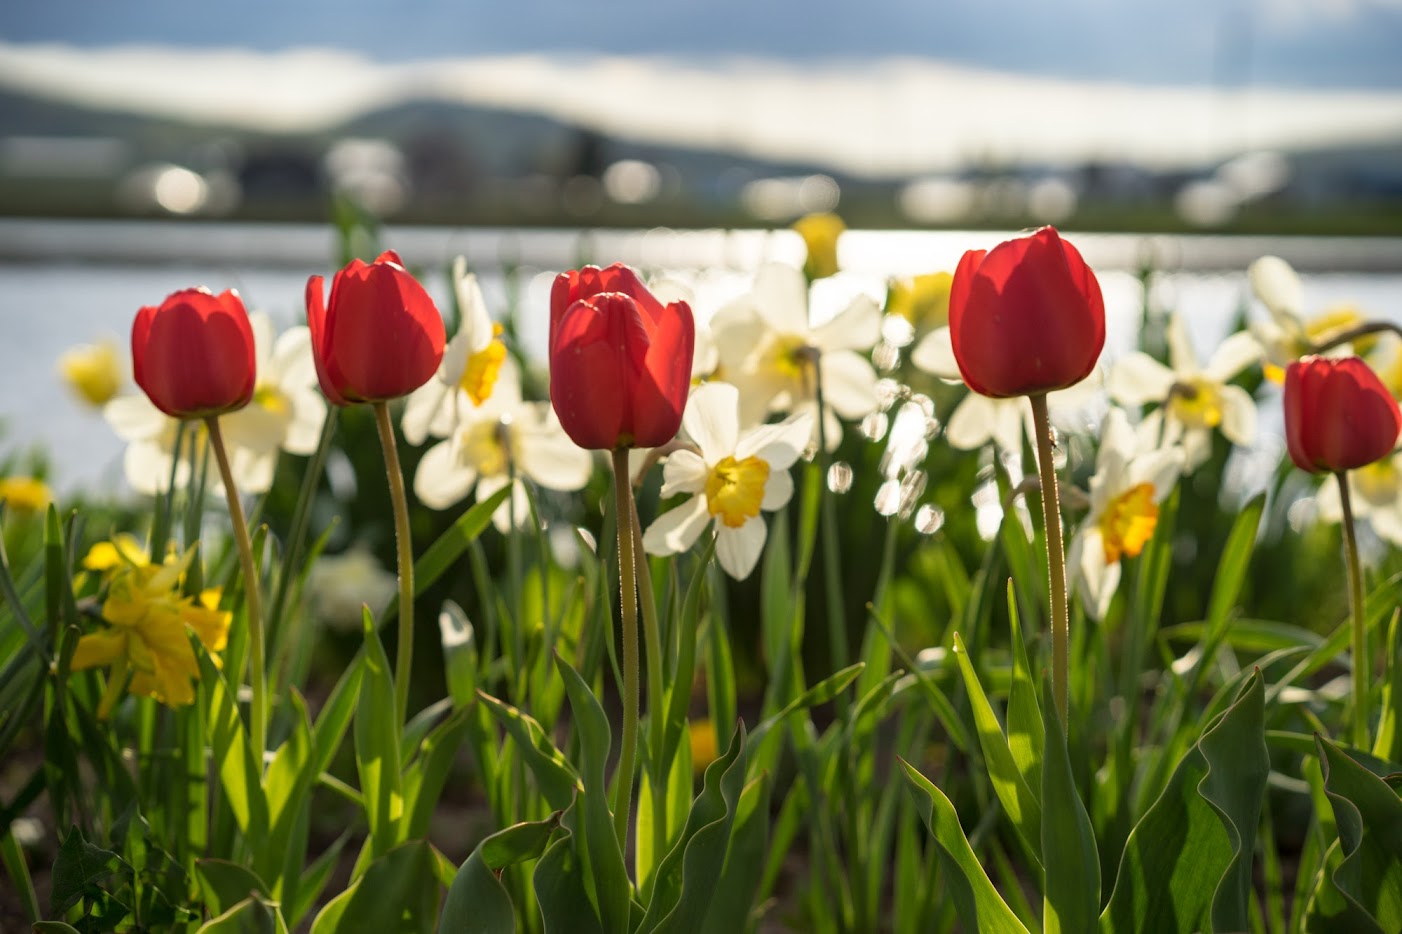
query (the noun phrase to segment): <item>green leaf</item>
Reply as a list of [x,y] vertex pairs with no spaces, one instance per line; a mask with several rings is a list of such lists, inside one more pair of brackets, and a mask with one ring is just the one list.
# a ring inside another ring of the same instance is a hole
[[1387,632],[1385,656],[1387,663],[1380,705],[1381,715],[1372,752],[1377,757],[1395,763],[1402,763],[1402,626],[1399,622],[1402,617],[1402,609],[1393,613]]
[[1402,929],[1402,797],[1383,780],[1355,761],[1333,744],[1319,736],[1319,754],[1325,770],[1325,790],[1333,810],[1338,832],[1342,859],[1331,875],[1331,881],[1351,906],[1367,915],[1380,931],[1394,932]]
[[1131,831],[1122,856],[1110,900],[1100,919],[1103,932],[1194,932],[1209,928],[1221,931],[1247,930],[1254,840],[1269,772],[1269,758],[1265,744],[1263,678],[1254,671],[1233,703],[1184,756],[1159,797]]
[[663,859],[656,872],[651,899],[639,930],[643,932],[682,932],[694,930],[694,920],[703,915],[715,894],[715,886],[721,875],[739,799],[744,788],[746,766],[744,753],[745,733],[742,724],[737,729],[727,752],[706,769],[701,793],[694,802],[683,831],[673,848]]
[[457,872],[450,886],[437,929],[443,934],[516,934],[514,909],[509,894],[498,876],[504,868],[521,862],[540,858],[560,822],[561,812],[557,812],[545,821],[519,823],[489,836],[479,844]]
[[426,836],[442,791],[447,781],[458,750],[469,729],[472,710],[460,708],[423,739],[418,756],[407,769],[404,780],[407,826],[401,836],[408,839]]
[[899,759],[915,797],[918,811],[938,843],[946,886],[957,908],[960,919],[966,929],[984,934],[1028,934],[1027,930],[997,892],[971,847],[959,823],[958,816],[950,800],[911,764]]
[[1041,790],[1041,765],[1044,758],[1044,737],[1036,684],[1028,658],[1011,580],[1008,589],[1008,599],[1013,669],[1006,715],[1008,748],[1028,788]]
[[53,914],[61,915],[85,897],[90,897],[100,893],[100,884],[113,870],[120,861],[118,854],[88,842],[78,827],[73,826],[65,838],[54,863],[50,907]]
[[[545,934],[605,934],[605,929],[600,924],[595,900],[591,897],[586,865],[580,854],[578,798],[561,815],[560,827],[562,832],[541,858],[532,876],[533,887],[540,910]],[[629,931],[629,927],[609,930]]]
[[[1008,742],[974,669],[960,636],[956,632],[953,637],[955,655],[964,680],[987,770],[992,786],[1015,829],[1029,847],[1034,857],[1040,860],[1041,852],[1042,812],[1036,796],[1028,785],[1011,752]],[[1032,868],[1040,875],[1041,866],[1037,865]]]
[[1237,603],[1255,543],[1266,496],[1262,493],[1254,497],[1237,516],[1218,563],[1206,617],[1202,652],[1190,678],[1188,696],[1194,693],[1203,674],[1209,666],[1227,635],[1232,612]]
[[[582,810],[582,827],[573,831],[576,837],[583,835],[582,850],[587,876],[591,880],[600,923],[606,932],[625,932],[630,930],[631,884],[626,873],[623,855],[614,831],[605,772],[611,740],[608,720],[594,695],[575,670],[557,655],[556,664],[565,685],[578,734],[583,762],[583,788],[580,794]],[[630,781],[632,776],[620,776],[619,780]]]
[[256,895],[245,899],[198,928],[197,934],[286,934],[287,927],[276,905]]
[[466,706],[474,701],[476,694],[478,655],[474,627],[458,604],[450,600],[445,600],[439,615],[440,641],[442,645],[447,686],[455,707]]
[[767,774],[762,774],[744,788],[738,803],[721,876],[714,889],[700,934],[727,934],[747,930],[751,910],[755,904],[764,868],[768,839],[771,784]]
[[378,934],[414,934],[433,931],[442,890],[436,871],[436,858],[432,846],[425,840],[414,840],[396,847],[371,863],[364,873],[344,891],[325,905],[312,924],[311,934],[358,934],[363,931]]
[[[493,511],[506,499],[511,487],[507,485],[483,500],[478,501],[460,517],[430,546],[414,564],[414,588],[416,597],[420,596],[440,578],[462,555],[489,525]],[[382,624],[398,617],[398,598],[396,594],[381,615]]]
[[400,726],[396,715],[395,694],[389,662],[367,609],[365,615],[364,651],[364,674],[353,727],[355,755],[369,829],[372,857],[382,857],[401,840],[399,835],[404,808],[400,752]]
[[358,651],[350,665],[344,670],[318,715],[313,730],[315,741],[315,772],[319,774],[326,771],[338,751],[358,706],[365,668],[365,651]]
[[261,783],[261,764],[257,759],[247,732],[239,715],[234,695],[220,670],[215,668],[208,654],[201,652],[199,658],[203,681],[210,685],[208,732],[214,764],[219,774],[221,787],[240,830],[247,840],[262,840],[268,833],[267,806]]
[[1065,732],[1055,705],[1050,682],[1048,678],[1043,680],[1042,708],[1045,758],[1043,763],[1041,799],[1042,815],[1041,833],[1042,857],[1045,870],[1044,899],[1044,934],[1094,931],[1100,909],[1100,875],[1098,849],[1089,817],[1076,787],[1066,744]]
[[[256,864],[262,876],[272,880],[275,889],[282,895],[284,870],[293,854],[288,851],[318,772],[315,768],[312,728],[304,700],[295,688],[288,688],[293,723],[289,735],[277,751],[264,776],[263,785],[269,813],[270,829],[267,839],[252,841],[262,855]],[[294,873],[300,873],[301,854],[295,854]]]
[[849,686],[860,674],[864,666],[863,662],[857,662],[825,678],[793,699],[776,713],[759,724],[750,736],[748,745],[752,748],[757,748],[767,733],[792,713],[828,702],[834,698]]
[[525,763],[535,777],[540,790],[551,807],[557,810],[567,809],[574,800],[579,784],[579,776],[564,755],[552,744],[540,724],[523,712],[479,690],[477,696],[513,737]]
[[253,871],[242,865],[225,860],[212,858],[195,860],[194,874],[205,905],[210,915],[220,915],[255,895],[266,898],[270,895],[268,886]]
[[349,829],[335,840],[301,875],[295,888],[295,894],[290,903],[286,918],[289,924],[296,927],[315,904],[339,864],[340,855],[350,837]]

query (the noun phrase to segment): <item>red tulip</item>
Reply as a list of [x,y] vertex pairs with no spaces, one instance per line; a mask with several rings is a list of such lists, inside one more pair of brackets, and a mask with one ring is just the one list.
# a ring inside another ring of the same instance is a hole
[[663,306],[628,267],[618,263],[604,269],[591,266],[558,275],[552,290],[550,337],[550,391],[552,404],[566,433],[582,448],[606,450],[630,447],[657,447],[676,437],[690,387],[695,325],[689,305],[680,301]]
[[253,335],[245,307],[235,291],[226,291],[217,296],[203,288],[181,290],[168,296],[159,307],[145,306],[137,313],[132,332],[132,355],[135,380],[158,409],[176,418],[199,418],[239,409],[251,401],[256,381]]
[[1105,335],[1104,305],[1097,280],[1076,249],[1049,226],[1030,235],[1005,242],[988,251],[966,251],[952,279],[949,309],[950,336],[961,375],[970,388],[988,397],[1009,397],[1041,394],[1073,385],[1091,373],[1103,347]]
[[430,296],[405,269],[396,253],[385,251],[370,265],[356,258],[334,276],[329,302],[324,303],[322,276],[312,276],[307,283],[306,302],[316,368],[323,393],[336,405],[383,401],[404,396],[426,383],[439,368],[445,345],[444,323]]
[[1289,364],[1285,377],[1284,407],[1288,452],[1297,466],[1311,472],[1349,470],[1381,460],[1394,450],[1402,425],[1398,403],[1371,368],[1358,357],[1338,359],[1307,357]]

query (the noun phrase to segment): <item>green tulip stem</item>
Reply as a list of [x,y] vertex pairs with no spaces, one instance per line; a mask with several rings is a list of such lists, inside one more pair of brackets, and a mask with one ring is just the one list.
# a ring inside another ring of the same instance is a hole
[[628,827],[631,821],[632,776],[635,762],[640,700],[638,636],[638,612],[634,562],[634,542],[631,519],[633,504],[629,481],[628,448],[618,448],[612,452],[615,498],[615,522],[618,538],[618,557],[620,580],[620,606],[622,621],[623,716],[620,755],[615,778],[616,794],[614,821],[620,848],[626,852]]
[[386,401],[371,403],[385,463],[394,520],[397,554],[399,593],[398,598],[398,642],[394,677],[397,721],[403,724],[407,718],[414,635],[414,597],[413,556],[406,493],[393,426]]
[[266,663],[259,577],[255,566],[248,526],[235,484],[217,415],[207,416],[204,420],[223,484],[241,566],[249,641],[250,679],[252,696],[251,705],[251,737],[258,774],[262,774],[264,754],[266,750],[267,718]]
[[1053,458],[1051,429],[1045,393],[1029,396],[1035,426],[1047,555],[1049,568],[1052,639],[1052,678],[1054,699],[1064,729],[1069,723],[1068,639],[1069,631],[1065,559],[1056,476]]
[[1352,646],[1353,705],[1352,742],[1356,749],[1365,750],[1370,749],[1368,722],[1368,706],[1367,702],[1371,669],[1366,624],[1366,613],[1362,574],[1358,553],[1350,492],[1345,470],[1335,472],[1340,494],[1346,566],[1349,582],[1349,596],[1352,619]]
[[648,681],[649,753],[653,835],[653,854],[664,854],[667,833],[665,799],[670,763],[663,761],[666,724],[666,706],[663,699],[664,680],[662,642],[649,564],[642,543],[642,531],[634,497],[629,495],[629,503],[638,590],[640,601]]

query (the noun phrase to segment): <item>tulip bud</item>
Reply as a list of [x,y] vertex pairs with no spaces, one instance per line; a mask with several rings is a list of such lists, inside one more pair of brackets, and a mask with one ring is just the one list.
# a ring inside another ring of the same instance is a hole
[[1310,472],[1337,472],[1367,465],[1388,456],[1396,445],[1402,424],[1398,403],[1371,368],[1361,358],[1306,357],[1290,364],[1286,371],[1283,401],[1288,451],[1296,466]]
[[663,445],[676,435],[689,392],[694,340],[694,321],[688,304],[679,301],[663,306],[628,267],[616,263],[605,269],[590,266],[558,276],[551,297],[550,390],[552,404],[566,433],[580,448],[603,450]]
[[244,305],[236,293],[228,290],[217,296],[204,288],[180,290],[167,297],[159,307],[147,306],[140,309],[132,327],[132,352],[134,379],[156,407],[175,418],[201,418],[242,408],[252,399],[256,378],[253,334]]
[[956,268],[950,294],[949,324],[954,353],[962,378],[974,391],[995,398],[1042,394],[1075,385],[1091,373],[1103,347],[1105,335],[1104,305],[1097,280],[1076,249],[1049,226],[1029,236],[1006,241],[989,251],[968,251]]
[[307,311],[318,378],[324,394],[334,404],[343,406],[365,402],[379,402],[404,396],[426,383],[437,372],[447,342],[443,320],[429,295],[404,267],[396,253],[385,251],[370,265],[356,258],[334,276],[329,299],[324,301],[322,276],[310,277],[306,292]]

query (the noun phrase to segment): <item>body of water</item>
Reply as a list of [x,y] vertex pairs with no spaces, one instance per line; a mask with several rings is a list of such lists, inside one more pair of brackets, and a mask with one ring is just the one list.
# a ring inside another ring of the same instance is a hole
[[[196,285],[239,289],[250,309],[265,309],[281,327],[303,319],[306,277],[333,272],[336,238],[328,226],[296,225],[0,220],[0,420],[0,458],[36,447],[52,456],[56,488],[121,488],[121,444],[100,416],[71,396],[57,374],[57,356],[73,345],[109,338],[125,349],[136,310],[178,289]],[[1308,311],[1348,302],[1370,317],[1402,320],[1402,239],[1071,235],[1101,279],[1107,307],[1107,361],[1132,348],[1145,297],[1137,271],[1147,262],[1157,270],[1152,286],[1155,305],[1183,315],[1204,360],[1225,334],[1249,295],[1244,270],[1258,256],[1275,252],[1303,273]],[[748,286],[753,269],[766,260],[801,262],[802,244],[788,231],[667,231],[457,230],[442,228],[386,228],[382,242],[420,270],[432,295],[446,303],[449,291],[445,272],[453,257],[463,253],[481,274],[490,310],[500,318],[514,293],[526,356],[543,360],[550,283],[557,272],[588,262],[621,261],[685,281],[695,293],[693,306],[702,321]],[[995,232],[851,231],[841,243],[844,273],[814,289],[814,315],[833,314],[858,290],[880,298],[888,276],[953,269],[965,249],[990,247],[1011,234]]]

